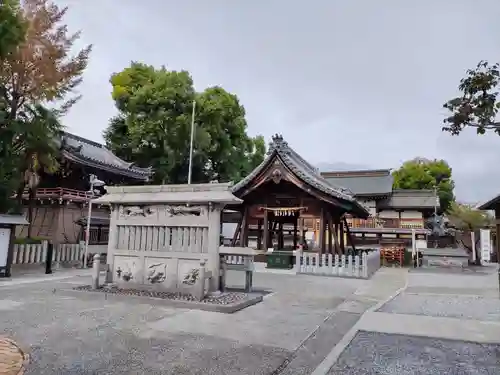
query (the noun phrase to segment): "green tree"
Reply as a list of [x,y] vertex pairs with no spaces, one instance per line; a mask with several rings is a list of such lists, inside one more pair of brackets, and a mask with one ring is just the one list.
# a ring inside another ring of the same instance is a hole
[[27,236],[31,238],[34,218],[33,214],[36,191],[40,182],[40,173],[43,169],[46,173],[52,174],[58,171],[59,167],[59,134],[64,129],[58,118],[57,112],[46,108],[40,105],[28,107],[18,115],[23,125],[18,131],[14,144],[14,150],[18,156],[18,160],[17,169],[21,174],[17,197],[19,202],[20,201],[26,187],[28,191],[28,221],[29,223]]
[[[14,151],[12,139],[14,139],[18,125],[16,122],[9,118],[8,104],[2,94],[6,92],[5,86],[0,83],[0,182],[0,212],[5,213],[11,211],[14,207],[11,197],[13,192],[19,183],[19,175],[16,168],[18,159]],[[0,7],[0,66],[24,39],[26,28],[20,13],[19,2],[13,0],[3,1]]]
[[0,59],[7,57],[24,38],[26,30],[26,26],[20,14],[20,10],[19,1],[15,0],[3,0],[0,6]]
[[488,131],[493,131],[500,135],[500,123],[497,117],[500,106],[498,99],[498,94],[500,74],[499,64],[490,64],[486,61],[482,61],[473,69],[467,70],[465,77],[461,79],[458,88],[461,94],[445,103],[444,108],[448,109],[451,113],[444,121],[445,125],[442,129],[454,135],[459,135],[465,128],[475,128],[478,134],[484,134]]
[[195,125],[193,159],[192,182],[223,181],[237,181],[246,175],[256,165],[262,161],[265,154],[265,144],[262,137],[251,138],[246,134],[247,126],[244,109],[236,96],[219,87],[211,87],[201,92],[195,92],[192,78],[187,71],[170,71],[163,67],[159,69],[141,63],[133,62],[129,67],[111,77],[112,95],[119,114],[110,120],[110,124],[103,134],[108,147],[122,158],[143,167],[152,166],[155,172],[152,183],[187,183],[192,114],[195,105]]
[[450,208],[451,204],[455,200],[454,193],[454,182],[452,178],[452,169],[445,160],[430,160],[418,158],[404,162],[399,169],[395,170],[392,174],[394,178],[394,189],[414,189],[418,190],[427,189],[434,189],[436,186],[440,202],[440,207],[441,211],[445,212]]
[[478,210],[470,205],[453,202],[447,214],[447,216],[451,227],[455,228],[458,232],[456,237],[459,244],[470,252],[472,251],[471,233],[475,233],[476,264],[480,265],[479,244],[480,237],[479,234],[479,229],[488,227],[493,224],[494,220],[487,212]]
[[[47,0],[23,0],[21,8],[9,0],[26,31],[24,37],[19,39],[19,44],[2,58],[0,66],[0,96],[2,104],[4,132],[1,140],[9,151],[8,157],[4,151],[1,158],[2,165],[9,157],[17,160],[13,169],[17,175],[17,197],[20,204],[26,186],[32,199],[38,185],[36,176],[39,170],[53,171],[58,168],[57,157],[57,147],[54,136],[62,128],[58,120],[59,115],[66,112],[80,97],[71,94],[81,82],[83,73],[87,65],[91,46],[85,47],[72,56],[72,47],[79,38],[80,33],[70,34],[62,22],[68,8],[61,8]],[[53,106],[58,103],[63,103],[58,109],[48,110],[47,106]]]

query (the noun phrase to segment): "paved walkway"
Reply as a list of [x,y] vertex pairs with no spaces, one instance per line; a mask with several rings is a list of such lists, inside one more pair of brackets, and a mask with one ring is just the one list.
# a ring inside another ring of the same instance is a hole
[[387,374],[436,374],[500,374],[500,364],[497,354],[500,347],[500,304],[497,275],[494,269],[488,274],[464,274],[420,272],[409,272],[407,285],[396,297],[367,311],[350,331],[315,370],[312,375],[329,374],[355,375],[368,373]]
[[[82,297],[68,297],[58,294],[59,289],[90,283],[90,277],[81,276],[90,271],[74,270],[46,276],[18,278],[0,283],[0,330],[29,349],[31,361],[26,374],[77,374],[92,373],[121,374],[125,373],[144,374],[247,374],[257,375],[291,374],[309,374],[321,363],[331,350],[356,323],[365,311],[405,284],[405,272],[384,269],[372,279],[379,285],[374,287],[372,281],[260,272],[255,275],[255,287],[269,291],[263,302],[231,315],[192,310],[168,308],[152,304],[120,303],[106,300],[105,295]],[[233,275],[228,278],[229,283],[236,285],[243,282]]]
[[[231,315],[192,310],[167,308],[150,304],[130,304],[107,301],[104,296],[80,298],[59,296],[58,289],[89,283],[89,270],[62,270],[52,275],[27,276],[0,282],[0,330],[29,349],[31,361],[26,374],[134,373],[139,374],[211,374],[316,375],[330,374],[357,375],[369,373],[388,374],[500,374],[497,356],[500,339],[500,303],[496,273],[467,275],[412,272],[401,269],[380,269],[371,280],[358,280],[260,272],[255,275],[256,287],[270,292],[261,303]],[[228,278],[230,284],[237,285],[243,283],[234,274]]]

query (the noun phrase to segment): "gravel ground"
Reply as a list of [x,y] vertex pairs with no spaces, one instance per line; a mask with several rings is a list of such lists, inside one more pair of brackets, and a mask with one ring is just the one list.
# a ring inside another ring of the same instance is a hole
[[273,292],[259,304],[230,315],[204,311],[173,308],[148,303],[106,300],[101,293],[75,293],[71,296],[60,294],[58,290],[73,288],[90,282],[90,278],[74,278],[63,281],[17,285],[13,282],[0,287],[0,331],[26,348],[32,359],[27,374],[39,375],[108,374],[188,375],[207,374],[270,375],[290,357],[293,369],[308,371],[316,366],[339,339],[342,333],[350,328],[358,317],[345,314],[326,324],[335,323],[336,327],[327,326],[319,331],[312,341],[306,342],[301,351],[293,354],[302,341],[342,304],[346,296],[351,294],[360,282],[317,277],[255,274],[256,287]]
[[378,311],[388,313],[418,315],[441,317],[446,317],[486,321],[500,321],[500,300],[493,298],[487,298],[479,296],[463,295],[436,295],[403,293],[381,307]]
[[500,345],[487,345],[457,341],[446,340],[368,332],[362,332],[358,333],[339,358],[337,362],[329,371],[328,375],[367,375],[371,374],[390,375],[478,375],[482,374],[493,375],[500,374]]
[[[116,287],[102,287],[95,290],[89,285],[84,285],[82,286],[78,286],[72,289],[83,291],[87,291],[93,293],[99,292],[104,293],[124,295],[149,297],[162,299],[186,301],[197,301],[192,295],[186,294],[168,292],[139,290],[135,289],[123,289]],[[219,295],[207,296],[201,302],[203,303],[221,305],[226,305],[233,304],[248,297],[248,294],[239,292],[227,292]]]

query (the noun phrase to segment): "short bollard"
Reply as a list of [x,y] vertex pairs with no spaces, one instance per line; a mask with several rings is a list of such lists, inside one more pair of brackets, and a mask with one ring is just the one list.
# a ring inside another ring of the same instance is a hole
[[93,258],[92,280],[92,289],[98,289],[100,284],[99,282],[100,268],[100,256],[99,254],[95,254]]
[[110,264],[107,264],[106,270],[105,283],[107,284],[111,284],[113,281],[113,275],[112,271],[111,266]]
[[198,278],[195,288],[196,288],[195,297],[198,301],[202,301],[204,299],[205,295],[205,268],[206,262],[205,260],[201,260],[199,269]]

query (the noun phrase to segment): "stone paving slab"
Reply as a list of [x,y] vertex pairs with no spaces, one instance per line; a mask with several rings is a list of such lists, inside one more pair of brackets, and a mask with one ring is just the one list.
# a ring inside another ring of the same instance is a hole
[[405,293],[399,295],[395,298],[381,307],[378,311],[395,314],[404,314],[419,315],[441,317],[451,317],[455,318],[485,321],[493,321],[500,322],[500,299],[496,298],[487,298],[482,296],[462,295],[436,295]]
[[469,342],[420,337],[361,331],[354,338],[327,374],[332,375],[366,375],[371,374],[390,375],[412,375],[416,374],[423,375],[458,375],[462,374],[473,375],[485,374],[492,375],[500,374],[498,358],[500,351],[500,345],[490,344],[480,344]]
[[452,287],[432,286],[434,287],[426,286],[411,286],[405,289],[405,293],[418,294],[437,294],[442,295],[475,296],[480,296],[499,299],[500,295],[498,287],[485,288],[477,289],[479,288],[459,287]]
[[294,354],[292,358],[288,361],[279,375],[310,375],[314,370],[324,359],[330,351],[355,324],[360,319],[361,313],[355,313],[340,311],[335,313],[326,321],[318,329]]
[[405,334],[416,336],[430,337],[469,341],[484,343],[500,343],[500,322],[488,322],[472,320],[466,321],[454,318],[436,317],[386,313],[378,312],[367,312],[361,318],[356,326],[358,330],[398,334]]
[[[260,303],[231,315],[217,313],[160,306],[144,302],[117,301],[61,295],[60,290],[83,284],[84,276],[36,283],[12,283],[0,288],[0,331],[27,345],[32,359],[27,373],[32,374],[152,374],[271,374],[288,359],[297,357],[296,368],[312,369],[325,353],[315,350],[318,346],[327,353],[338,337],[354,323],[349,314],[358,314],[365,308],[363,297],[353,302],[345,301],[363,282],[288,275],[258,274],[255,278],[256,287],[271,291]],[[339,310],[341,314],[333,327],[320,327],[326,318]],[[316,330],[315,340],[305,342],[302,354],[295,350]]]

